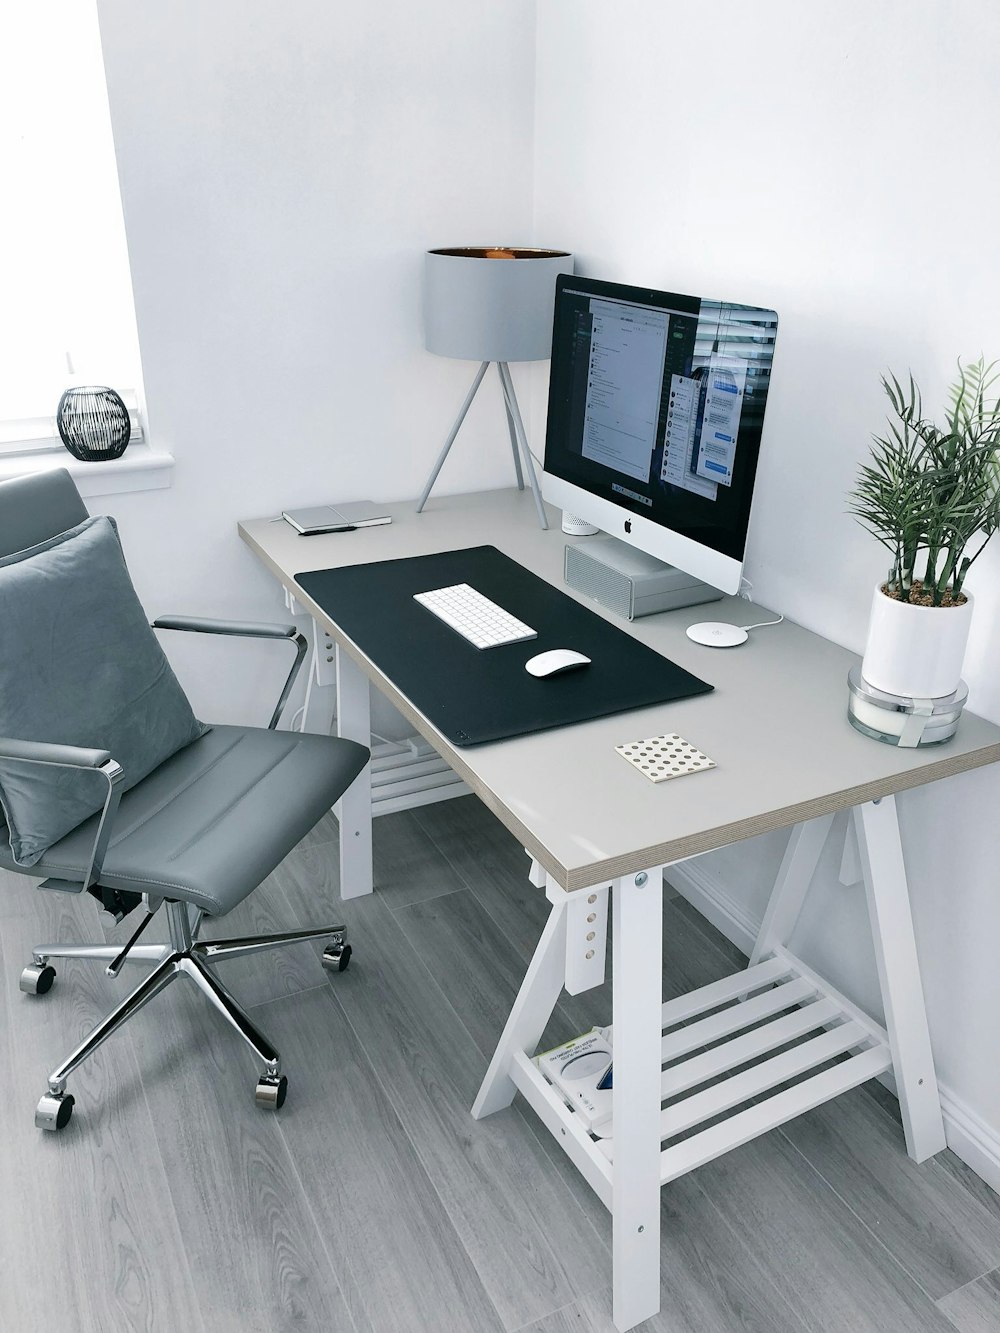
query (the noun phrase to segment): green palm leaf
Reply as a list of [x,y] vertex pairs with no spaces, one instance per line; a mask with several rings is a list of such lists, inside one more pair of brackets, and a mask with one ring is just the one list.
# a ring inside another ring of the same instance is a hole
[[[1000,528],[1000,398],[994,390],[1000,379],[1000,362],[986,363],[984,356],[964,364],[959,358],[956,378],[947,391],[946,427],[942,428],[924,418],[920,392],[911,372],[906,389],[891,371],[881,381],[892,410],[885,436],[874,436],[870,461],[859,468],[856,486],[849,494],[849,512],[894,555],[889,581],[892,590],[905,597],[916,578],[930,584],[934,602],[958,595],[968,570],[992,535]],[[978,535],[982,541],[969,552]]]

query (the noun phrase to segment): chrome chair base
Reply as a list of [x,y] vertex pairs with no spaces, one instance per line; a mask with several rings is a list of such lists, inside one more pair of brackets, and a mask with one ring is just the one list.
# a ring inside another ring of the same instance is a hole
[[201,913],[191,919],[186,904],[170,901],[165,904],[171,939],[169,944],[135,944],[123,955],[121,945],[44,945],[33,949],[33,961],[21,974],[20,989],[28,994],[44,994],[50,989],[56,974],[49,961],[55,958],[92,959],[120,965],[125,962],[155,962],[154,970],[120,1003],[48,1077],[48,1092],[40,1099],[35,1116],[36,1127],[52,1131],[64,1128],[71,1116],[74,1100],[66,1091],[67,1078],[106,1040],[145,1005],[180,976],[188,977],[250,1047],[263,1067],[255,1092],[256,1104],[275,1110],[280,1109],[287,1091],[287,1078],[281,1074],[279,1053],[231,993],[214,974],[210,965],[224,959],[246,956],[285,945],[323,938],[331,940],[322,959],[327,970],[345,970],[351,951],[342,926],[222,940],[198,941]]

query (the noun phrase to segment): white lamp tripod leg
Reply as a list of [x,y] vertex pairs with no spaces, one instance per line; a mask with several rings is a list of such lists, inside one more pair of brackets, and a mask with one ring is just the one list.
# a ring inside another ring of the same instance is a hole
[[458,416],[441,452],[431,472],[417,506],[417,513],[421,512],[429,496],[431,490],[454,442],[483,379],[490,363],[485,360],[479,368],[471,388],[459,412]]
[[498,369],[504,390],[505,403],[509,413],[513,420],[533,495],[540,526],[544,530],[549,529],[537,479],[510,373],[508,363],[498,362]]
[[[508,364],[504,362],[496,362],[503,393],[518,489],[525,489],[519,450],[523,456],[541,529],[547,530],[548,524],[532,459],[528,446],[525,431]],[[416,513],[422,511],[443,465],[458,434],[490,363],[485,360],[480,366],[472,385],[425,486],[416,508]]]
[[516,476],[519,491],[523,491],[524,483],[519,451],[518,441],[514,419],[507,401],[507,396],[499,361],[496,363],[503,395]]

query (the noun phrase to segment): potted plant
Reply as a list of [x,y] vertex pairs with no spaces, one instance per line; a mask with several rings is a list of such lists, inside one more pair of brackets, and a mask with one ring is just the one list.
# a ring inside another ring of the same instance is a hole
[[875,589],[868,638],[861,670],[862,678],[880,692],[915,699],[937,699],[958,689],[973,607],[972,595],[965,589],[966,574],[1000,524],[1000,399],[994,391],[1000,372],[982,358],[964,365],[959,359],[957,377],[949,389],[947,419],[942,427],[924,417],[920,393],[911,374],[906,391],[894,376],[881,380],[893,410],[885,436],[875,436],[871,460],[860,468],[857,485],[850,497],[850,511],[890,551],[892,559],[886,579]]

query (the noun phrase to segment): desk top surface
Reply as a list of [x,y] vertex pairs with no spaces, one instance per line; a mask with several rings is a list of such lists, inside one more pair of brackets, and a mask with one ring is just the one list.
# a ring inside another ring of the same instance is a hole
[[[562,886],[571,890],[675,860],[999,760],[1000,728],[966,711],[953,740],[922,750],[902,750],[864,737],[847,721],[847,674],[857,655],[789,621],[753,633],[746,644],[728,651],[698,646],[685,637],[686,626],[706,618],[748,624],[769,615],[736,598],[627,622],[564,585],[562,575],[564,544],[587,542],[561,533],[557,511],[549,509],[550,531],[539,529],[530,493],[512,489],[430,499],[422,515],[411,502],[389,505],[390,526],[303,538],[286,523],[265,518],[240,522],[240,535],[267,567],[316,618]],[[713,693],[493,744],[461,749],[451,745],[293,581],[299,572],[437,552],[490,543],[679,665],[717,686]],[[616,754],[615,745],[676,732],[715,760],[717,768],[655,785]]]

